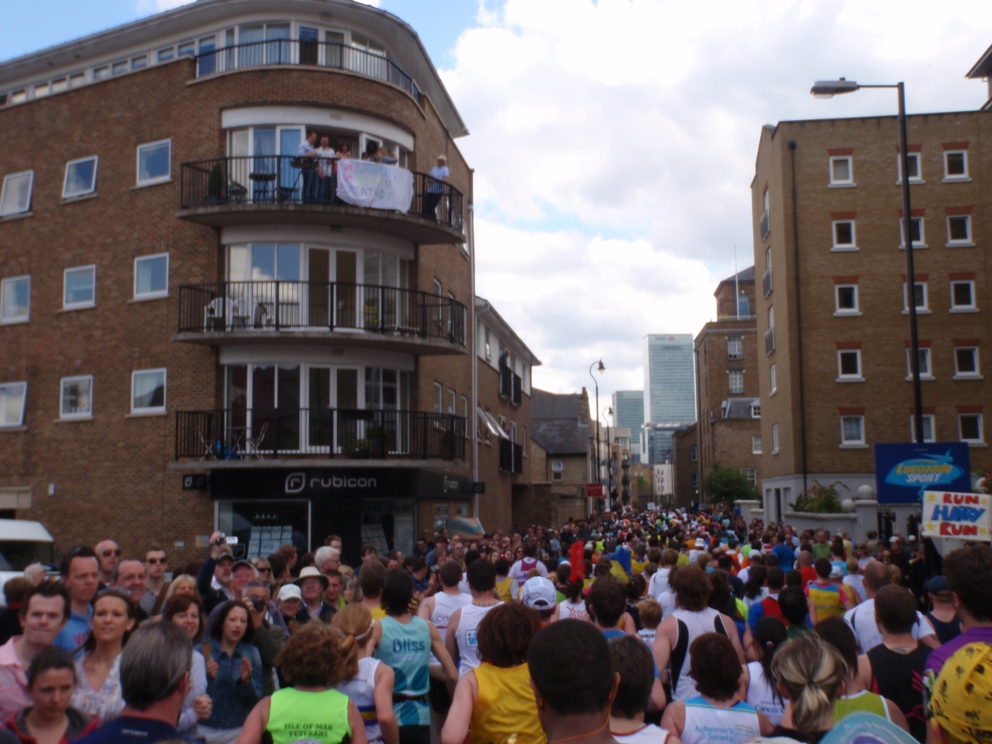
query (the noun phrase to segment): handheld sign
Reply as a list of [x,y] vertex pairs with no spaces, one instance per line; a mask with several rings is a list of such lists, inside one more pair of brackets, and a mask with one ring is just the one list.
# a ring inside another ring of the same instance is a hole
[[992,541],[990,510],[992,500],[988,494],[966,493],[935,491],[925,491],[922,512],[922,535],[929,537],[947,537],[970,540]]

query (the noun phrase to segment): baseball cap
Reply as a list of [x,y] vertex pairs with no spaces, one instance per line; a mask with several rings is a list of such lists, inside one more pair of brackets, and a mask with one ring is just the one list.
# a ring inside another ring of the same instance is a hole
[[547,578],[536,576],[525,581],[522,589],[521,600],[524,605],[531,608],[540,610],[553,609],[556,603],[556,591],[552,582]]
[[277,597],[278,601],[285,601],[290,599],[294,599],[302,600],[302,596],[300,588],[294,584],[285,584],[279,591]]
[[944,576],[935,576],[928,581],[927,586],[927,591],[932,594],[949,593],[951,592],[948,582]]
[[830,571],[829,578],[843,578],[843,572],[839,566],[833,566]]
[[257,572],[256,567],[247,560],[243,559],[238,559],[240,560],[235,561],[232,567],[232,571],[237,569],[238,567],[245,566],[251,568],[253,572]]
[[964,646],[945,662],[934,684],[931,705],[933,717],[943,730],[953,735],[956,741],[980,744],[987,741],[986,733],[992,729],[992,706],[987,704],[992,694],[992,645],[985,643],[972,643]]
[[233,555],[228,547],[226,546],[223,547],[228,549],[222,551],[216,561],[218,563],[225,560],[230,560],[233,564],[234,560]]

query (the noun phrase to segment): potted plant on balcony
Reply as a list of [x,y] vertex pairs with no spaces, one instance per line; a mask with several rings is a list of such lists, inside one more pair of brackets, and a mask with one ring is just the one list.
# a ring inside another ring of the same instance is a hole
[[355,459],[383,459],[387,453],[384,444],[384,430],[382,426],[370,424],[365,427],[365,437],[355,439],[347,449],[349,456]]

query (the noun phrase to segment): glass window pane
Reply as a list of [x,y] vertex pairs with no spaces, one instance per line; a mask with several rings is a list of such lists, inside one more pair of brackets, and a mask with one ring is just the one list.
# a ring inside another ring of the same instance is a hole
[[63,196],[68,197],[93,192],[95,185],[97,158],[93,157],[67,164]]
[[857,442],[862,440],[862,419],[859,417],[844,417],[843,422],[844,438],[845,442]]
[[153,370],[133,373],[133,395],[132,410],[163,409],[165,404],[165,393],[166,375],[165,370]]
[[23,424],[24,410],[27,382],[0,384],[0,426],[19,426]]
[[834,181],[846,181],[850,180],[850,164],[848,159],[836,159],[832,161],[832,172]]
[[953,304],[956,306],[963,306],[967,307],[973,305],[972,294],[972,284],[969,282],[960,282],[952,285],[953,289]]
[[8,322],[16,320],[28,319],[29,313],[30,277],[20,277],[2,281],[0,288],[0,321]]
[[152,180],[170,177],[171,140],[159,143],[140,146],[138,150],[138,182],[141,183]]
[[164,293],[168,291],[168,256],[159,256],[137,259],[135,269],[135,296],[141,295]]
[[966,241],[970,239],[969,216],[956,216],[948,219],[950,241]]
[[4,179],[2,190],[0,194],[0,215],[14,214],[28,211],[30,207],[33,178],[33,170],[21,173],[8,175]]
[[116,75],[126,72],[128,68],[128,61],[120,61],[112,65],[112,73]]
[[964,152],[952,152],[946,154],[946,171],[948,176],[961,176],[966,175],[967,171],[966,162],[966,156]]
[[956,365],[958,373],[975,373],[978,371],[977,358],[977,350],[973,348],[959,348],[955,350],[956,361]]
[[157,56],[159,62],[163,62],[171,60],[174,56],[174,48],[170,47],[158,51]]
[[65,286],[64,305],[69,305],[89,303],[95,302],[95,268],[88,267],[81,269],[68,270],[65,274]]
[[137,57],[136,57],[131,60],[131,69],[139,69],[144,68],[147,64],[147,55],[142,55]]
[[92,413],[91,401],[92,383],[92,378],[85,377],[81,378],[67,378],[62,381],[62,393],[61,416],[73,416],[88,415]]
[[981,424],[981,415],[974,415],[970,414],[960,416],[961,440],[979,441],[982,439]]

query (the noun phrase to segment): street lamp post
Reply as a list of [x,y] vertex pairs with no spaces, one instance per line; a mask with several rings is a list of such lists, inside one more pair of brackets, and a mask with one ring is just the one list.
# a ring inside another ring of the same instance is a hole
[[[593,367],[596,367],[596,371],[602,373],[606,369],[602,359],[590,364],[589,373],[594,382],[595,388],[596,421],[595,456],[595,476],[596,482],[601,483],[600,462],[599,452],[600,448],[600,432],[599,419],[598,396],[598,381],[593,374]],[[597,514],[601,514],[602,510],[602,498],[600,498],[597,504]]]
[[910,438],[916,441],[924,441],[922,393],[919,358],[918,320],[916,303],[914,257],[912,227],[907,127],[905,104],[904,83],[881,85],[866,85],[841,78],[835,81],[816,81],[811,89],[811,94],[819,98],[830,98],[836,95],[854,92],[862,88],[896,88],[898,96],[898,117],[903,213],[903,225],[906,259],[906,298],[910,327],[910,365],[913,390],[915,435]]

